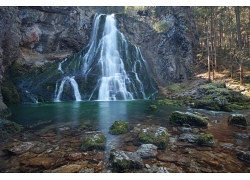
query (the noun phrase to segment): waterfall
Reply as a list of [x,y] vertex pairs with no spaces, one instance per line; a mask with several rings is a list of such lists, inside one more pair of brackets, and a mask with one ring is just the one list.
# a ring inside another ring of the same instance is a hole
[[55,94],[56,96],[54,100],[55,102],[59,102],[62,100],[60,100],[62,95],[63,89],[66,82],[68,81],[70,82],[72,87],[74,91],[75,100],[77,101],[81,101],[81,96],[79,91],[77,82],[75,81],[74,77],[71,77],[67,76],[65,77],[64,77],[60,85],[58,90],[57,87],[57,83],[56,85],[56,89]]
[[[31,83],[30,88],[32,93],[37,97],[42,97],[48,101],[49,96],[52,97],[54,102],[58,102],[72,100],[78,101],[85,100],[112,101],[119,100],[149,99],[154,97],[154,94],[158,91],[154,88],[152,80],[149,75],[146,62],[143,58],[139,47],[136,46],[127,40],[124,34],[118,30],[114,13],[110,15],[100,14],[96,14],[94,20],[90,40],[88,45],[79,52],[59,62],[56,67],[52,67],[42,74]],[[54,92],[50,92],[52,88]]]
[[103,37],[100,44],[101,52],[99,62],[101,65],[102,72],[101,83],[99,90],[98,100],[105,101],[121,99],[122,100],[132,100],[133,98],[132,93],[127,90],[126,85],[126,81],[129,82],[130,80],[127,75],[124,65],[123,61],[120,56],[118,49],[118,43],[117,36],[119,32],[117,31],[114,15],[107,15],[104,27]]

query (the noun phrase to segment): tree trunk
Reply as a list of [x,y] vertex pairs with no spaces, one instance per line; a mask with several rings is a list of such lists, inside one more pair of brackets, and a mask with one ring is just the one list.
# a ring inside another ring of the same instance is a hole
[[211,59],[210,57],[212,64],[212,78],[213,82],[215,77],[213,76],[215,75],[214,68],[214,63],[215,65],[214,58],[214,10],[213,8],[215,7],[211,7],[210,22],[210,33],[211,49],[211,57],[210,55]]
[[207,29],[207,51],[208,65],[208,81],[211,82],[211,77],[210,62],[210,55],[209,40],[209,32],[208,31],[210,30]]
[[233,34],[231,30],[231,32],[229,41],[229,45],[230,51],[229,56],[231,64],[231,77],[233,80],[233,66],[234,64],[232,56],[233,52],[232,54],[232,48]]
[[[235,8],[236,21],[236,25],[238,40],[237,42],[239,53],[242,49],[242,41],[241,32],[240,25],[241,27],[240,20],[240,7],[238,6],[236,7]],[[243,68],[242,66],[243,62],[243,58],[241,57],[239,57],[239,61],[240,77],[240,83],[242,86],[243,82]]]

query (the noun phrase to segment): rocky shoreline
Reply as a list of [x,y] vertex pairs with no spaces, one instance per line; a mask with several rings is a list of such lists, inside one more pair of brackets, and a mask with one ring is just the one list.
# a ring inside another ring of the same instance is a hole
[[[183,117],[185,124],[163,126],[145,123],[143,124],[128,124],[127,128],[121,121],[115,125],[117,134],[112,137],[118,138],[118,143],[113,150],[106,147],[115,142],[109,142],[101,132],[93,126],[83,126],[71,127],[67,125],[56,126],[38,131],[24,130],[14,135],[1,145],[1,164],[0,171],[3,172],[160,172],[164,173],[169,172],[250,172],[249,151],[249,144],[250,136],[247,126],[236,126],[230,122],[238,115],[230,117],[227,123],[228,114],[221,114],[215,116],[209,116],[209,110],[206,118],[207,124],[203,127],[196,123],[204,118],[191,113],[183,114],[176,112]],[[172,121],[181,119],[174,116],[172,114]],[[195,122],[193,118],[198,118]],[[243,118],[243,122],[247,119]],[[239,121],[235,121],[237,125]],[[218,121],[213,120],[218,118]]]

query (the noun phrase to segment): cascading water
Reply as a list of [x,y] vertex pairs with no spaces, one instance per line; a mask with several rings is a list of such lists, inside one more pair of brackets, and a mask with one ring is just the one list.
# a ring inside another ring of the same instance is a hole
[[71,85],[73,88],[75,99],[77,101],[81,101],[81,96],[79,92],[78,85],[74,78],[75,77],[72,77],[66,76],[62,81],[60,85],[58,91],[57,88],[57,84],[56,87],[56,92],[55,94],[56,96],[54,101],[56,102],[60,102],[60,100],[63,90],[65,83],[65,82],[69,81],[71,84]]
[[96,100],[103,101],[122,100],[145,99],[153,98],[154,95],[157,91],[152,84],[152,80],[149,75],[147,70],[146,63],[141,54],[139,47],[136,46],[127,41],[124,35],[117,29],[115,15],[110,15],[100,14],[95,16],[91,38],[88,46],[76,54],[61,61],[56,67],[52,67],[38,76],[27,85],[26,83],[22,84],[26,89],[30,89],[35,96],[49,101],[50,96],[56,102],[72,100],[80,101],[83,100]]
[[127,90],[126,83],[131,82],[126,72],[123,61],[120,56],[118,49],[118,45],[117,36],[119,32],[116,27],[116,23],[113,15],[107,15],[106,20],[104,27],[103,37],[100,43],[101,53],[99,61],[101,65],[102,72],[101,83],[99,90],[98,100],[105,101],[121,99],[122,100],[133,100],[133,94]]

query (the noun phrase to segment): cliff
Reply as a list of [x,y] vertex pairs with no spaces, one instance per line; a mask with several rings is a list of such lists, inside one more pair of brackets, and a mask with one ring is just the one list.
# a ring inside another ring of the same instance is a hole
[[[151,75],[159,86],[165,86],[172,82],[178,82],[186,80],[192,77],[192,64],[194,63],[195,45],[197,43],[193,29],[195,28],[194,21],[192,15],[192,9],[188,7],[148,7],[141,9],[129,9],[126,7],[0,7],[0,63],[1,67],[0,72],[0,78],[1,86],[4,102],[9,103],[19,103],[18,90],[15,90],[15,84],[12,79],[25,73],[36,72],[41,72],[50,66],[50,64],[68,57],[86,47],[90,39],[93,19],[96,13],[116,13],[119,28],[130,42],[140,47],[143,57],[147,61]],[[2,102],[2,98],[0,95],[0,103],[1,109],[7,108]],[[13,92],[17,101],[11,102],[9,97],[13,97]],[[8,89],[11,83],[11,90]],[[7,85],[7,89],[3,87]]]

